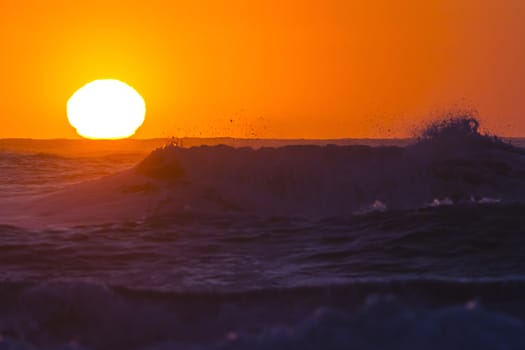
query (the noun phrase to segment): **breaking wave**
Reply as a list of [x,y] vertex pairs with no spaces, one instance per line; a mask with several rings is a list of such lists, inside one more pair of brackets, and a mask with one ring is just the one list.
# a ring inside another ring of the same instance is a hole
[[525,194],[525,150],[506,143],[498,138],[480,133],[477,119],[465,116],[432,123],[414,143],[405,147],[391,146],[292,145],[275,148],[235,148],[221,145],[184,148],[169,145],[155,150],[133,168],[99,180],[80,184],[35,201],[26,208],[33,218],[39,215],[51,218],[58,213],[62,215],[59,222],[78,219],[85,222],[87,215],[94,219],[110,212],[112,218],[134,219],[152,216],[187,214],[220,214],[276,216],[325,217],[368,213],[378,211],[458,204],[486,204],[521,201]]
[[523,198],[525,187],[525,151],[503,142],[499,138],[481,134],[478,130],[479,124],[476,119],[464,117],[445,120],[431,124],[422,134],[418,141],[407,147],[329,146],[287,146],[279,148],[239,149],[223,146],[184,149],[170,145],[154,151],[135,168],[136,173],[164,183],[155,183],[163,189],[183,187],[189,189],[190,196],[181,196],[187,208],[197,208],[204,203],[194,205],[195,199],[200,198],[218,210],[245,211],[258,213],[308,215],[344,215],[358,211],[391,208],[399,209],[419,207],[427,203],[451,203],[480,201],[484,198],[507,200],[519,200]]

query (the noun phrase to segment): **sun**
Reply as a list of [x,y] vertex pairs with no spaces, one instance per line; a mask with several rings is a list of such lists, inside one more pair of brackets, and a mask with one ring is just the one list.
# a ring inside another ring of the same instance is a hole
[[111,79],[102,79],[93,81],[85,85],[75,92],[69,99],[67,103],[67,114],[69,122],[76,130],[78,134],[86,138],[93,139],[117,139],[126,138],[134,135],[137,129],[141,126],[145,119],[146,107],[145,102],[141,95],[132,87],[122,81]]

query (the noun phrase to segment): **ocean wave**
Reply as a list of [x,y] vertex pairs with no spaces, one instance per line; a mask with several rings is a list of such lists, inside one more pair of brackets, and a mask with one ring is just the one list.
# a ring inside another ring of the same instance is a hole
[[91,278],[100,282],[156,290],[197,292],[209,290],[224,291],[243,291],[258,289],[329,285],[365,280],[427,276],[473,280],[523,275],[525,265],[523,228],[525,224],[524,205],[496,203],[433,207],[411,211],[378,211],[364,215],[336,216],[318,220],[284,217],[264,218],[260,217],[183,215],[150,217],[141,222],[132,221],[82,225],[58,229],[35,228],[31,229],[14,226],[0,226],[0,275],[45,280],[64,278],[73,281]]
[[337,146],[290,146],[278,148],[240,149],[223,146],[183,149],[171,145],[154,151],[135,168],[136,173],[161,182],[158,190],[165,191],[179,187],[189,188],[189,198],[177,192],[177,203],[183,202],[186,209],[203,207],[198,197],[217,210],[309,216],[344,215],[367,208],[375,210],[417,208],[429,203],[450,204],[467,201],[473,198],[497,198],[501,200],[521,200],[525,193],[525,150],[511,146],[497,138],[479,134],[477,120],[470,118],[457,118],[432,124],[415,144],[405,147]]
[[39,349],[67,349],[71,348],[114,349],[284,349],[296,348],[317,349],[345,349],[349,348],[372,349],[522,349],[525,344],[525,314],[521,297],[524,290],[524,281],[508,282],[464,283],[432,281],[409,281],[401,283],[356,284],[337,287],[291,289],[221,294],[212,293],[202,294],[161,293],[115,288],[93,283],[82,283],[0,284],[0,292],[3,297],[0,303],[0,348]]
[[[62,223],[95,221],[137,219],[160,215],[175,216],[181,213],[314,217],[342,216],[388,210],[411,209],[432,206],[471,203],[486,204],[493,199],[504,203],[522,201],[525,196],[525,150],[506,143],[495,137],[479,134],[477,120],[469,118],[460,118],[438,123],[430,127],[416,143],[405,147],[389,146],[378,147],[362,146],[315,145],[251,148],[234,148],[227,146],[206,146],[183,148],[170,145],[157,149],[131,169],[94,181],[78,184],[26,204],[23,209],[31,219],[40,218]],[[8,214],[15,218],[20,211],[15,208]]]

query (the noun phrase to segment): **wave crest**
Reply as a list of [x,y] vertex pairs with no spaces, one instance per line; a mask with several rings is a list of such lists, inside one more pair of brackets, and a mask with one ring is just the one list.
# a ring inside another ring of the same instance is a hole
[[525,182],[521,179],[525,171],[525,162],[522,157],[523,151],[505,143],[497,137],[481,134],[479,130],[479,120],[466,115],[433,122],[421,135],[417,142],[407,147],[335,146],[288,146],[277,148],[234,148],[226,146],[205,146],[186,149],[171,145],[154,151],[136,167],[137,172],[155,179],[189,184],[191,195],[182,197],[188,207],[195,208],[199,198],[213,203],[217,209],[243,211],[272,212],[272,214],[335,215],[358,212],[371,203],[384,203],[385,208],[410,208],[423,206],[437,198],[450,198],[449,202],[469,201],[471,197],[481,198],[486,197],[520,200],[525,189]]
[[[185,148],[169,145],[155,150],[131,170],[106,178],[72,187],[63,193],[42,200],[34,206],[48,218],[54,215],[50,208],[56,207],[56,212],[62,212],[65,207],[81,221],[89,214],[130,219],[182,213],[228,213],[256,215],[317,217],[342,216],[370,212],[370,203],[381,203],[381,210],[411,209],[424,207],[438,199],[449,198],[448,204],[466,203],[472,205],[472,198],[497,198],[503,203],[510,201],[522,201],[525,196],[525,151],[504,142],[498,138],[480,133],[478,120],[465,116],[432,123],[415,143],[406,147],[392,146],[375,147],[359,145],[297,145],[274,148],[234,148],[222,145]],[[475,200],[475,204],[493,204]]]
[[153,151],[136,166],[137,173],[157,179],[166,180],[171,180],[179,178],[184,175],[184,171],[177,159],[176,148],[172,143]]
[[444,148],[455,154],[465,151],[479,151],[483,148],[501,149],[505,149],[509,151],[518,151],[514,147],[507,143],[497,136],[486,133],[481,133],[480,128],[481,124],[473,112],[465,112],[456,114],[450,113],[443,118],[429,123],[420,133],[416,138],[416,147],[423,148],[428,152],[428,147]]

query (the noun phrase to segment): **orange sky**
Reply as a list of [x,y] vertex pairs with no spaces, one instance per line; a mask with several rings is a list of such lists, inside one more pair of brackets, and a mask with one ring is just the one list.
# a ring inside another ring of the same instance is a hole
[[171,1],[95,0],[89,1],[28,0],[24,1],[7,0],[0,2],[0,137],[64,138],[77,136],[68,123],[65,110],[66,101],[75,90],[89,81],[101,78],[116,78],[131,84],[144,96],[148,109],[146,121],[135,137],[198,136],[273,137],[302,137],[309,138],[409,136],[412,129],[438,111],[456,106],[477,108],[485,126],[493,132],[509,136],[525,135],[525,2],[521,0],[357,0]]

